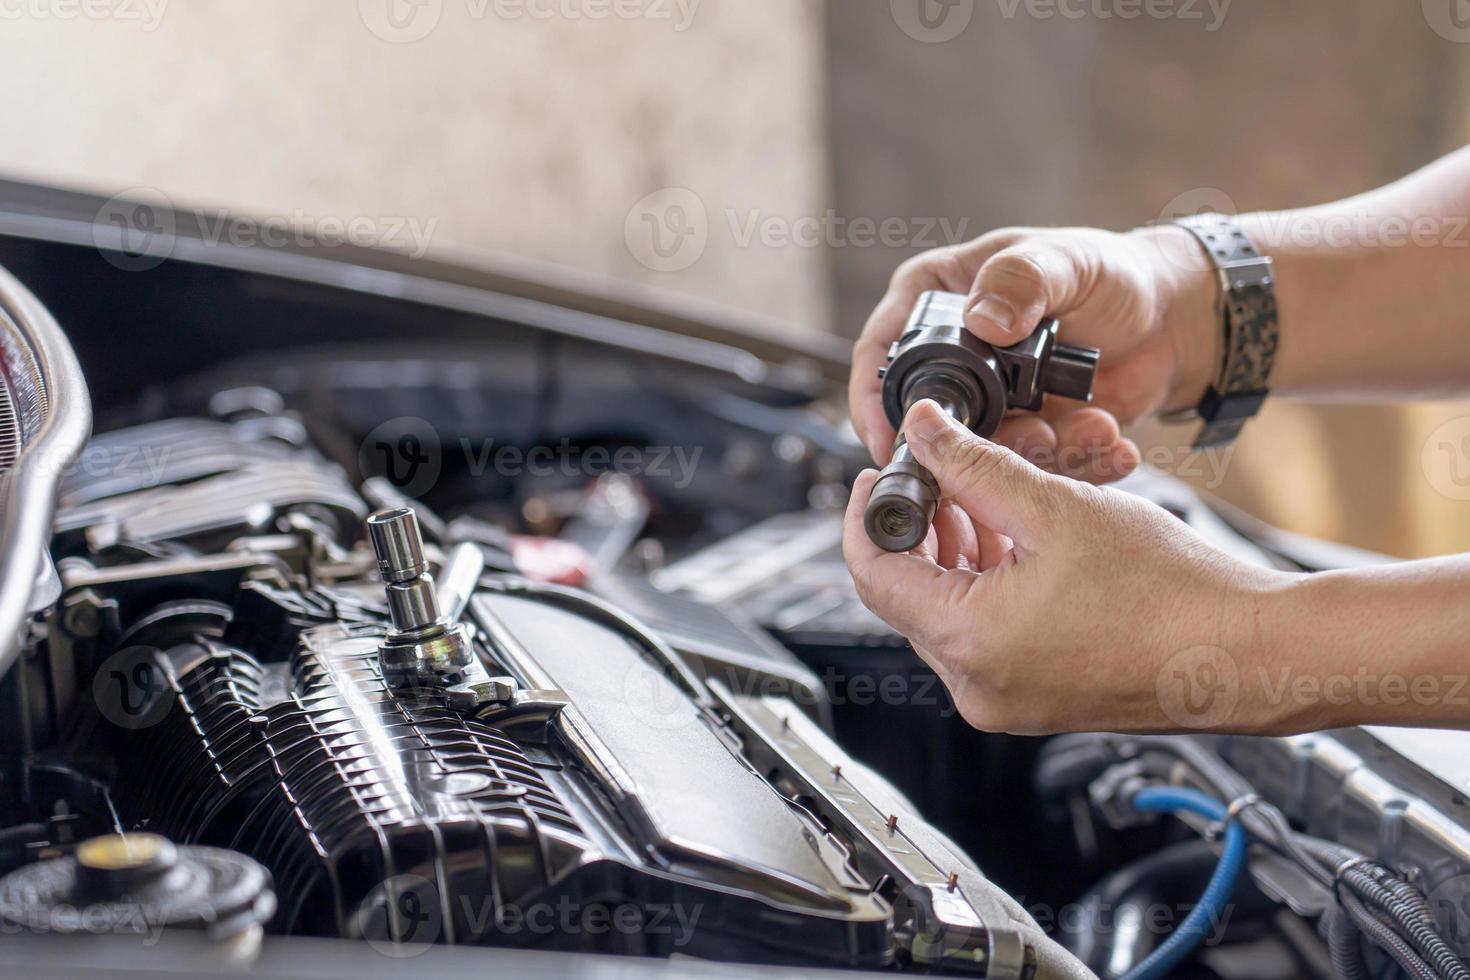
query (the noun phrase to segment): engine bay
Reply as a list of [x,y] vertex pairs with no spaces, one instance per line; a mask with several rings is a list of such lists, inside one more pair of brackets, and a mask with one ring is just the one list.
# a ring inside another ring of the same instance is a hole
[[[426,976],[513,963],[522,950],[567,957],[546,968],[578,970],[620,955],[684,962],[934,973],[1002,978],[1128,976],[1167,947],[1216,869],[1238,849],[1240,887],[1179,975],[1210,977],[1390,976],[1391,958],[1358,945],[1402,900],[1453,959],[1470,955],[1470,838],[1460,733],[1333,732],[1292,738],[1078,735],[1044,741],[973,731],[908,644],[859,604],[840,558],[840,508],[863,457],[837,406],[842,363],[817,350],[603,308],[588,301],[351,251],[325,262],[260,247],[193,252],[185,230],[171,261],[140,275],[76,239],[90,201],[11,202],[0,232],[6,363],[0,417],[13,433],[1,458],[7,562],[35,544],[35,568],[6,569],[0,676],[0,962],[24,970],[71,955],[158,971],[274,970],[311,960],[318,975],[369,976],[358,955],[421,956]],[[1124,481],[1232,554],[1306,571],[1381,559],[1265,529],[1158,473]],[[486,947],[478,964],[440,959],[446,947]],[[1389,893],[1361,919],[1343,892],[1374,896]],[[80,433],[89,417],[95,434],[69,450],[43,441]],[[1189,809],[1190,792],[1230,805],[1228,814]]]

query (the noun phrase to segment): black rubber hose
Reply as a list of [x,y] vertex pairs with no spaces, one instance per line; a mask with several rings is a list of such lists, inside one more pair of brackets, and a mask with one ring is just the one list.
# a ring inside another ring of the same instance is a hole
[[1356,926],[1389,955],[1407,973],[1415,980],[1442,980],[1439,976],[1399,934],[1373,914],[1358,897],[1350,892],[1341,892],[1339,900]]
[[[1343,882],[1353,888],[1371,909],[1379,910],[1391,920],[1391,924],[1438,973],[1447,980],[1470,980],[1470,969],[1453,951],[1439,934],[1426,901],[1405,900],[1384,885],[1367,865],[1347,868],[1342,875]],[[1379,869],[1386,878],[1393,877],[1384,869]]]
[[1170,894],[1177,890],[1182,894],[1197,894],[1208,880],[1218,859],[1207,843],[1200,840],[1189,840],[1162,849],[1111,872],[1078,900],[1079,915],[1073,923],[1062,918],[1058,923],[1057,938],[1091,969],[1101,975],[1112,960],[1120,938],[1117,927],[1118,912],[1122,906],[1144,904],[1158,896]]
[[[1104,977],[1124,972],[1153,952],[1156,936],[1140,932],[1127,956],[1119,951],[1119,944],[1130,937],[1118,926],[1135,908],[1143,913],[1139,919],[1146,921],[1151,906],[1166,902],[1171,910],[1185,905],[1207,885],[1220,857],[1208,841],[1193,839],[1168,846],[1110,873],[1079,900],[1080,914],[1076,922],[1058,921],[1058,938],[1093,971]],[[1232,925],[1273,914],[1277,906],[1245,878],[1232,901]],[[1120,972],[1108,969],[1115,962],[1128,964]],[[1176,900],[1176,895],[1190,898]]]
[[1115,747],[1097,735],[1062,735],[1049,740],[1039,752],[1033,775],[1033,784],[1040,799],[1050,802],[1082,791],[1109,767],[1119,761],[1119,755]]
[[1335,974],[1341,980],[1372,980],[1362,957],[1362,934],[1353,923],[1345,910],[1339,906],[1333,904],[1325,911],[1323,925]]

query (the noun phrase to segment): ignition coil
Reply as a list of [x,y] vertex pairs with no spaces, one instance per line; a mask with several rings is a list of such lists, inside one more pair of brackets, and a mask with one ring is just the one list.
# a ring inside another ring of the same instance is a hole
[[954,419],[985,438],[994,434],[1009,409],[1039,410],[1044,393],[1088,401],[1099,357],[1099,349],[1058,342],[1058,320],[1046,317],[1029,337],[1009,347],[997,347],[979,339],[964,326],[964,294],[936,291],[922,293],[900,339],[891,346],[886,367],[880,368],[883,407],[890,423],[898,433],[891,462],[880,472],[865,513],[865,526],[872,541],[887,552],[909,551],[925,539],[938,503],[939,488],[932,474],[916,461],[901,429],[906,412],[918,401],[929,398]]

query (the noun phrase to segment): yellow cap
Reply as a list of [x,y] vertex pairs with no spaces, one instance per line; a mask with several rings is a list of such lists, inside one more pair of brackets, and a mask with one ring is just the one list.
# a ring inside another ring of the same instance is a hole
[[167,839],[159,835],[147,833],[105,835],[89,839],[78,846],[74,856],[82,867],[99,871],[123,871],[148,867],[161,859],[172,845]]

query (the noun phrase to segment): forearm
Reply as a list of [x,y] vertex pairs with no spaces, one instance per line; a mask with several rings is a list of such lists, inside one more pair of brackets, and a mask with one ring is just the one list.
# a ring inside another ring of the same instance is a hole
[[1470,727],[1470,603],[1470,555],[1445,558],[1285,578],[1260,602],[1255,622],[1248,624],[1242,643],[1251,666],[1239,679],[1249,697],[1262,699],[1269,731],[1298,732],[1361,724]]
[[1271,389],[1279,394],[1336,398],[1430,397],[1459,395],[1470,389],[1470,149],[1466,147],[1391,185],[1352,198],[1302,210],[1242,215],[1241,226],[1274,263],[1281,332]]
[[[1272,258],[1280,325],[1279,345],[1269,387],[1277,395],[1343,400],[1450,397],[1470,392],[1470,150],[1468,146],[1393,184],[1353,198],[1301,210],[1240,214],[1237,221],[1255,245]],[[1222,352],[1220,283],[1212,264],[1192,234],[1168,225],[1137,229],[1133,234],[1151,244],[1164,259],[1158,267],[1159,308],[1177,367],[1163,409],[1192,408],[1218,374]]]

